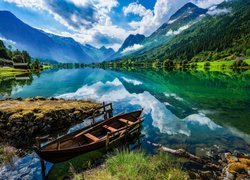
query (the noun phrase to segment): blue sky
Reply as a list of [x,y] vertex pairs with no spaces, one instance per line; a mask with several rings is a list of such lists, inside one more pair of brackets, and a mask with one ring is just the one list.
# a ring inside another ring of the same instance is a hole
[[[107,47],[118,49],[121,44],[128,35],[139,33],[148,36],[153,32],[161,25],[167,21],[171,15],[190,0],[0,0],[0,10],[9,10],[25,23],[48,32],[64,36],[73,37],[75,40],[84,44],[87,43],[99,47],[103,45]],[[206,8],[214,4],[218,4],[224,0],[191,0],[196,4],[201,7]]]

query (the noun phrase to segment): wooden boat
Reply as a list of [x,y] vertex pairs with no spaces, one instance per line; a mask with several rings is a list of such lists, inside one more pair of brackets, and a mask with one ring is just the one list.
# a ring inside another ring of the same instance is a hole
[[68,134],[57,139],[49,143],[41,148],[34,148],[36,153],[38,154],[40,158],[49,162],[56,163],[65,161],[70,159],[78,155],[94,150],[104,147],[111,142],[123,139],[136,128],[138,129],[138,125],[140,125],[142,121],[141,116],[142,110],[124,114],[118,115],[106,120],[100,122],[96,124],[91,127],[84,128],[72,133]]

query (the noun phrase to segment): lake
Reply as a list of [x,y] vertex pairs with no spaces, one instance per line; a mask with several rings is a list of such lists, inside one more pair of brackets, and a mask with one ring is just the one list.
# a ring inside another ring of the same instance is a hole
[[[142,132],[144,135],[143,139],[164,145],[173,148],[184,148],[190,152],[200,156],[208,156],[215,152],[231,151],[250,152],[250,84],[250,75],[246,73],[241,73],[232,75],[228,73],[187,71],[170,71],[146,69],[133,70],[129,71],[85,68],[86,69],[53,69],[44,71],[38,76],[33,76],[0,82],[1,89],[0,94],[0,98],[11,97],[20,97],[24,98],[37,96],[52,97],[52,96],[69,99],[81,99],[107,103],[112,102],[114,107],[114,114],[121,112],[127,112],[143,108],[144,110],[143,116],[145,119]],[[21,158],[16,157],[12,163],[0,167],[0,179],[7,177],[26,178],[30,178],[34,176],[40,177],[40,165],[39,160],[35,154],[31,153]],[[155,149],[144,141],[141,148],[150,153],[154,153]]]

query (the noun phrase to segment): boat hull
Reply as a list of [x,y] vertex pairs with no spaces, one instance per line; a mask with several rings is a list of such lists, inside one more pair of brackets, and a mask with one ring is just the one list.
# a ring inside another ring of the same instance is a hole
[[[35,148],[35,152],[38,154],[41,159],[52,163],[59,163],[73,158],[77,156],[91,151],[96,150],[103,148],[108,148],[112,147],[113,142],[114,144],[120,142],[128,141],[136,137],[139,132],[138,129],[140,128],[142,120],[140,120],[140,118],[141,112],[136,115],[138,115],[136,123],[118,132],[115,132],[108,140],[108,147],[107,144],[107,137],[103,138],[96,142],[94,142],[77,147],[73,148],[64,149],[56,150],[46,150]],[[67,138],[76,134],[75,132],[64,136],[67,137]],[[62,137],[57,140],[50,143],[48,144],[52,144],[57,141],[61,139],[63,139],[63,137]]]

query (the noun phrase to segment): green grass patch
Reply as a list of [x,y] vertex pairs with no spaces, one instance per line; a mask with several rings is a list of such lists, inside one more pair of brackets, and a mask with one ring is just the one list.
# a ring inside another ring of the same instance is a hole
[[174,179],[178,180],[187,179],[188,177],[187,173],[182,170],[180,165],[177,159],[164,153],[160,153],[154,156],[149,156],[142,152],[137,152],[135,151],[131,152],[124,151],[116,153],[115,155],[109,157],[106,161],[104,168],[99,168],[93,169],[83,173],[74,175],[74,179],[78,180],[79,179],[84,179],[109,180],[118,179],[129,180],[127,179],[133,180],[169,179],[174,180]]
[[[230,72],[232,71],[231,68],[235,62],[237,60],[220,60],[218,61],[212,61],[208,63],[211,64],[207,67],[209,67],[209,71],[223,71]],[[201,71],[205,69],[205,64],[208,62],[196,62],[197,66],[196,70],[197,70]],[[249,65],[250,65],[250,59],[244,59],[246,60],[242,60]]]
[[50,69],[54,67],[51,65],[43,65],[43,67],[42,65],[43,69]]
[[249,58],[245,60],[244,60],[249,66],[250,64],[250,58]]

